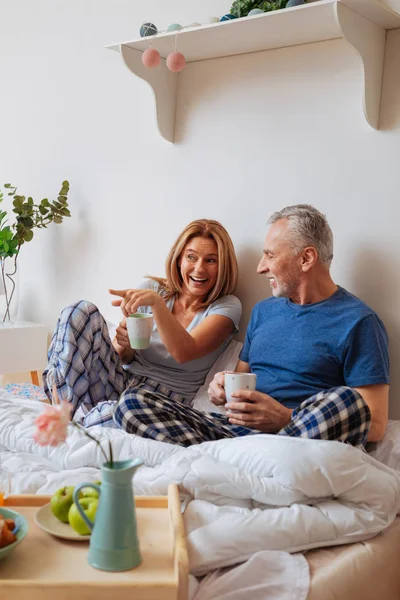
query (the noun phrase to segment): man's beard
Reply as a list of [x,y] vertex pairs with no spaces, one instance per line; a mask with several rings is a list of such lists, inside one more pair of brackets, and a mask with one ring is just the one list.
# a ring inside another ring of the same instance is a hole
[[280,283],[275,279],[277,286],[276,288],[272,290],[274,297],[281,298],[290,298],[295,295],[298,289],[299,283],[299,279],[297,274],[292,273],[293,277],[288,281]]

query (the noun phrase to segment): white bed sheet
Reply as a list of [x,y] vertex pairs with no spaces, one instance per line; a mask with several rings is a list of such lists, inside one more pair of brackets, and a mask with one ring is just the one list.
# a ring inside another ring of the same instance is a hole
[[[196,591],[196,580],[192,578],[192,594],[198,600],[221,598],[232,600],[260,592],[262,598],[305,600],[309,584],[307,564],[303,556],[291,554],[303,549],[367,539],[389,526],[400,507],[400,476],[396,471],[377,462],[374,458],[351,447],[335,442],[312,441],[267,435],[206,443],[187,449],[147,440],[112,429],[93,428],[92,433],[104,439],[112,438],[115,452],[120,459],[136,456],[144,458],[145,466],[140,468],[134,480],[135,494],[165,494],[170,481],[178,484],[186,506],[185,521],[192,575],[207,576]],[[44,407],[38,402],[21,400],[4,393],[0,398],[0,455],[3,467],[11,473],[13,493],[50,493],[63,485],[98,480],[102,458],[97,446],[77,431],[72,432],[66,443],[57,448],[40,447],[32,439],[34,418]]]

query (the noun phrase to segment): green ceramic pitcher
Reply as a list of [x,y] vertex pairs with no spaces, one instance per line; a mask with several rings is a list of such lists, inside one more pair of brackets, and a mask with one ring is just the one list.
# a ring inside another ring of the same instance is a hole
[[[104,571],[123,571],[135,568],[141,563],[141,557],[137,532],[136,518],[132,482],[132,477],[139,466],[144,462],[140,459],[134,459],[123,461],[114,461],[112,468],[109,463],[104,463],[101,468],[102,479],[101,486],[93,483],[81,483],[74,489],[73,498],[80,514],[87,525],[92,531],[88,556],[88,561],[91,566]],[[100,496],[99,502],[94,523],[90,521],[79,502],[79,493],[81,489],[91,487],[99,492]]]

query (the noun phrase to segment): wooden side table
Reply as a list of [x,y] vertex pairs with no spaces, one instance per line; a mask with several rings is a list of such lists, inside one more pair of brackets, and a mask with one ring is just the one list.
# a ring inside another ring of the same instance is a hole
[[0,322],[0,375],[19,372],[30,372],[33,385],[39,385],[38,372],[44,369],[47,363],[47,330],[44,325],[22,321],[15,321],[11,323],[4,323]]

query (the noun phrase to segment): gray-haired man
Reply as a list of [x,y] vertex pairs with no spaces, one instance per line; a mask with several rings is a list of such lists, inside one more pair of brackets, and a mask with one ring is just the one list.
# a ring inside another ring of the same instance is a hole
[[[384,435],[388,417],[389,367],[387,334],[384,325],[374,311],[357,298],[333,282],[329,270],[333,255],[333,236],[325,216],[312,206],[302,204],[287,207],[271,216],[262,256],[257,271],[268,277],[274,296],[259,303],[254,307],[248,328],[245,342],[236,371],[257,373],[257,391],[240,391],[235,394],[237,401],[229,403],[228,421],[232,425],[262,432],[310,438],[340,440],[362,447],[367,441],[379,441]],[[215,404],[225,404],[224,373],[218,373],[209,387],[209,396]]]

